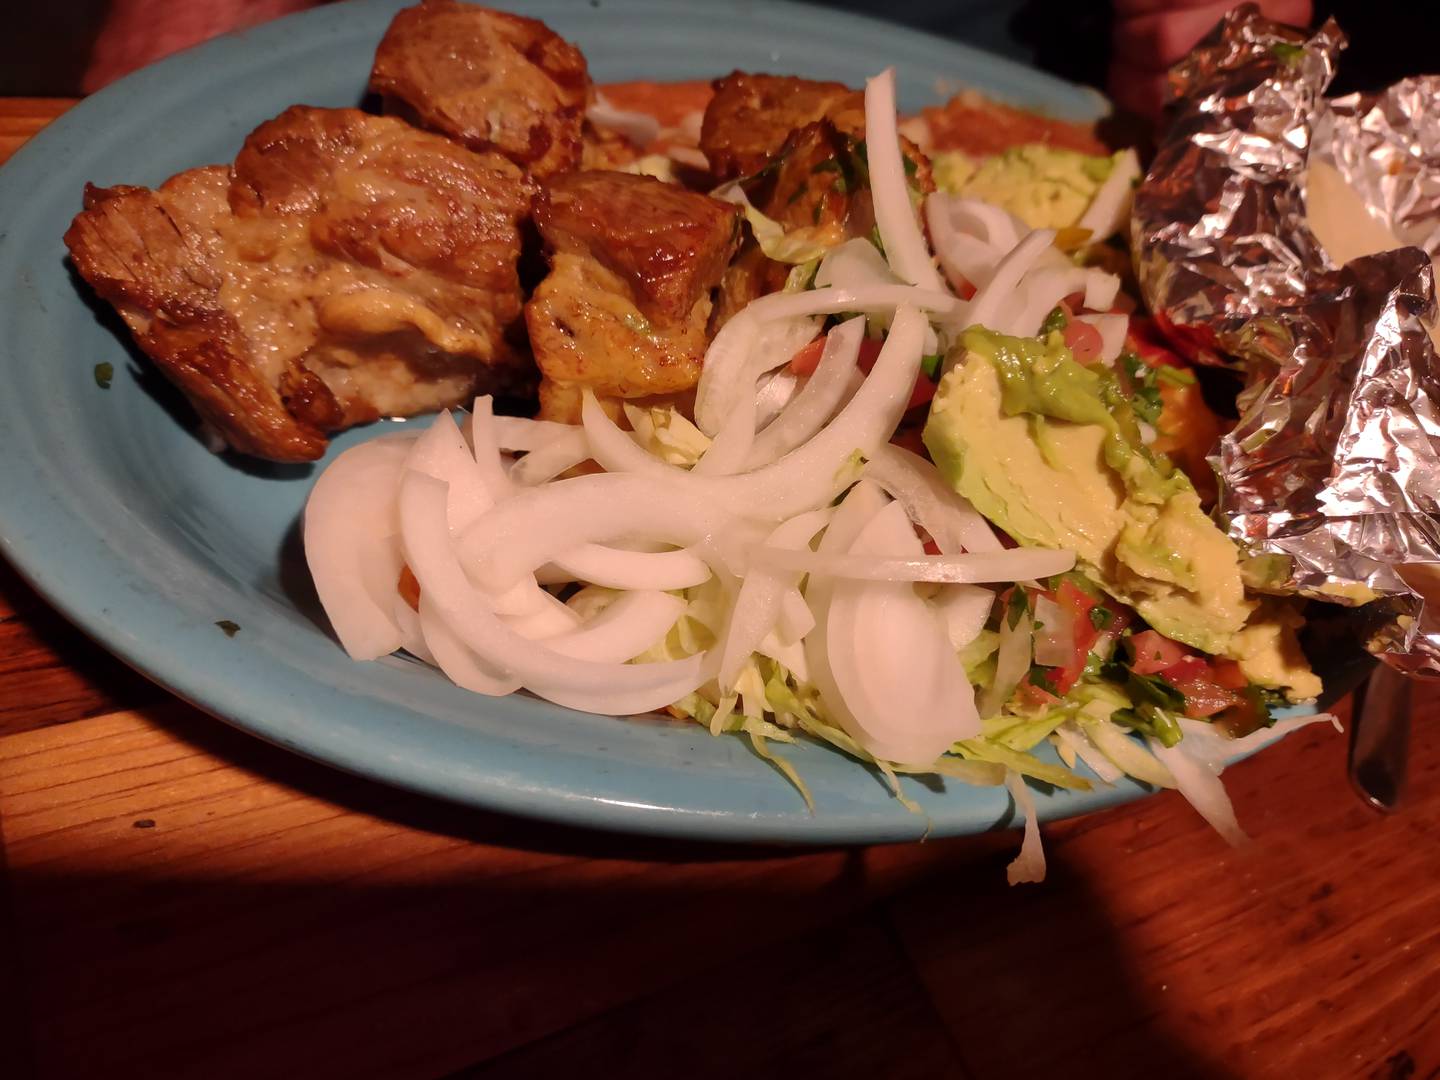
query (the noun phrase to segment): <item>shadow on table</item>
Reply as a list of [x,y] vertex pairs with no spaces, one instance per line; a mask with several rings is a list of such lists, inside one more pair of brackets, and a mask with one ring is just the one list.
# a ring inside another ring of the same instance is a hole
[[235,765],[333,804],[266,817],[265,805],[239,811],[213,851],[159,819],[114,842],[115,851],[135,853],[138,838],[156,846],[132,861],[91,850],[88,840],[55,843],[58,860],[35,848],[10,868],[23,981],[29,991],[38,1074],[256,1076],[283,1073],[317,1077],[546,1076],[585,1070],[624,1076],[1024,1077],[1053,1075],[1225,1077],[1192,1049],[1168,1037],[1158,1019],[1182,1004],[1147,998],[1107,915],[1065,861],[1063,836],[1053,846],[1051,879],[1045,886],[1009,889],[1003,875],[1016,838],[1003,834],[870,849],[785,851],[617,837],[510,820],[397,792],[286,754],[191,712],[160,708],[153,717],[178,737]]

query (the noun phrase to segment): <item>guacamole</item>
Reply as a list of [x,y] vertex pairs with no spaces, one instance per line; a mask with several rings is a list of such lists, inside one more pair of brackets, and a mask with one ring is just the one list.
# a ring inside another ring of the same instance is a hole
[[942,192],[971,196],[1004,208],[1033,228],[1064,228],[1077,225],[1115,164],[1114,157],[1089,155],[1039,144],[1017,146],[988,158],[974,158],[962,152],[943,152],[935,155],[932,162],[936,184]]
[[1163,635],[1211,654],[1234,658],[1248,677],[1259,685],[1286,689],[1294,699],[1313,697],[1320,689],[1296,647],[1287,609],[1275,603],[1263,606],[1246,594],[1239,551],[1204,511],[1191,482],[1163,456],[1148,451],[1122,388],[1109,370],[1076,363],[1057,332],[1042,340],[1008,337],[975,327],[965,332],[959,346],[964,355],[940,383],[923,436],[932,457],[954,488],[1020,544],[1075,550],[1080,570],[1106,592],[1132,607]]

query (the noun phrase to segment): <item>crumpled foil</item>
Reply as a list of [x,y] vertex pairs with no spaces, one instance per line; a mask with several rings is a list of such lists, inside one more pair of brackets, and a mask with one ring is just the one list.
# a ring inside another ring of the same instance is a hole
[[[1430,255],[1440,244],[1440,78],[1409,79],[1380,94],[1323,99],[1346,39],[1332,20],[1313,35],[1266,20],[1249,4],[1235,10],[1171,73],[1171,125],[1135,198],[1131,234],[1137,276],[1148,307],[1176,347],[1200,363],[1240,367],[1247,375],[1239,422],[1212,459],[1221,482],[1217,516],[1244,551],[1287,569],[1266,588],[1363,607],[1361,621],[1367,649],[1403,671],[1440,676],[1440,364],[1427,327],[1437,315]],[[1408,246],[1333,266],[1305,218],[1306,170],[1312,156],[1333,165]],[[1414,583],[1435,598],[1428,606]]]

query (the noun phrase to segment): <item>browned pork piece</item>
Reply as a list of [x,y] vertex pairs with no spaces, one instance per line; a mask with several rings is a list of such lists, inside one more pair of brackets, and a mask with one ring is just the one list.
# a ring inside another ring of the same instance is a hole
[[569,422],[578,420],[581,389],[588,387],[603,397],[628,399],[682,393],[697,384],[707,343],[713,292],[739,240],[739,211],[733,205],[647,177],[601,170],[554,177],[544,185],[535,205],[535,221],[546,244],[551,270],[525,307],[530,342],[543,377],[540,391],[541,417]]
[[142,187],[86,188],[85,205],[64,238],[78,272],[123,315],[138,343],[229,445],[242,452],[279,461],[310,461],[325,452],[327,432],[387,415],[409,415],[466,402],[478,390],[522,391],[531,377],[528,360],[507,345],[506,334],[517,328],[522,302],[516,268],[521,222],[529,211],[534,189],[515,165],[495,154],[478,154],[392,118],[296,106],[251,133],[233,168],[214,166],[183,172],[153,191]]
[[369,87],[383,96],[387,109],[476,150],[498,152],[539,178],[568,171],[580,165],[585,110],[593,98],[592,86],[583,54],[539,21],[452,0],[428,0],[398,12],[377,48]]
[[863,94],[840,83],[737,71],[714,82],[714,94],[705,111],[699,145],[717,179],[725,180],[757,174],[780,150],[793,131],[826,117],[847,133],[863,132]]
[[[864,139],[863,94],[834,83],[819,83],[792,77],[737,73],[717,81],[715,96],[705,114],[701,143],[714,169],[740,176],[748,197],[758,210],[779,223],[787,233],[810,229],[829,243],[870,235],[874,226]],[[792,267],[768,259],[754,241],[748,241],[724,278],[713,324],[716,328],[748,303],[783,286]],[[901,138],[909,179],[921,193],[935,190],[929,160],[912,142]]]

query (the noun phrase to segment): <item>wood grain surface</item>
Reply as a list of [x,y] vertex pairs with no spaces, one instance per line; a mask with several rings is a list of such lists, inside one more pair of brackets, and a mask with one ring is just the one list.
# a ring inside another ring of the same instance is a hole
[[[1017,842],[1010,834],[870,848],[793,851],[719,848],[592,835],[484,815],[383,788],[292,756],[202,715],[125,669],[62,619],[0,562],[0,1077],[524,1077],[575,1074],[636,1077],[961,1077],[1440,1078],[1440,740],[1433,736],[1440,693],[1419,689],[1412,792],[1403,814],[1381,818],[1360,805],[1344,781],[1344,737],[1312,727],[1225,774],[1252,844],[1230,850],[1173,794],[1046,829],[1051,877],[1042,887],[1007,888],[1003,869]],[[63,107],[64,102],[0,101],[0,159]]]

